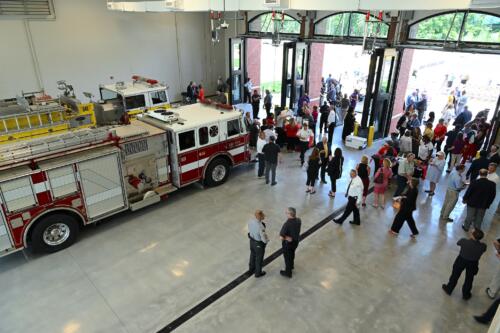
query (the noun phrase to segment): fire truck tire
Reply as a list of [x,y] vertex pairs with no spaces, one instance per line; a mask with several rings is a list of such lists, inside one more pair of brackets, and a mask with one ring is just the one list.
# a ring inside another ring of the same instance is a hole
[[50,253],[59,251],[72,245],[76,241],[79,230],[79,223],[75,219],[75,218],[69,215],[61,213],[56,213],[42,217],[40,221],[35,226],[31,235],[31,243],[32,251],[36,253]]
[[229,175],[230,169],[229,163],[223,158],[215,158],[209,165],[206,170],[204,182],[205,182],[205,185],[212,187],[220,185],[224,183],[227,179]]

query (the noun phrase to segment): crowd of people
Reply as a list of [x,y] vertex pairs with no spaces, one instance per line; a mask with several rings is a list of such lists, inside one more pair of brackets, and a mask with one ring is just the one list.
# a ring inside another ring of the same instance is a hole
[[205,91],[202,85],[197,83],[193,81],[190,81],[187,87],[185,92],[182,93],[184,103],[189,104],[198,102],[213,101],[217,103],[224,104],[228,104],[228,99],[226,94],[228,87],[228,82],[225,82],[220,76],[217,81],[217,88],[216,93],[214,97],[210,99],[205,96]]
[[[435,113],[427,111],[426,94],[415,91],[405,101],[405,112],[397,123],[398,132],[391,134],[391,138],[371,157],[363,155],[356,167],[349,171],[350,180],[346,189],[347,204],[341,216],[332,220],[340,226],[352,214],[351,225],[361,225],[360,208],[366,207],[371,182],[374,191],[372,206],[386,208],[385,196],[395,178],[395,189],[391,206],[397,211],[388,233],[393,236],[398,236],[404,224],[408,224],[413,239],[420,233],[412,214],[418,209],[417,199],[421,190],[430,197],[434,197],[438,183],[446,181],[446,192],[440,215],[440,223],[454,223],[450,215],[459,199],[460,192],[464,192],[462,199],[466,206],[466,217],[461,228],[471,236],[459,240],[457,244],[461,248],[448,282],[441,287],[447,294],[451,294],[461,274],[465,269],[466,278],[462,290],[462,296],[466,301],[472,296],[471,291],[474,277],[477,273],[479,259],[486,250],[486,244],[480,241],[484,236],[483,228],[486,213],[496,197],[496,188],[500,180],[496,171],[500,158],[497,145],[487,145],[490,128],[486,112],[481,112],[473,119],[468,107],[453,99],[445,108],[436,122]],[[306,174],[306,195],[316,194],[315,184],[319,181],[322,185],[330,182],[329,197],[334,198],[337,191],[337,180],[343,176],[344,155],[341,148],[332,146],[334,129],[340,120],[339,104],[330,100],[327,93],[319,109],[315,106],[311,107],[309,98],[306,93],[300,100],[297,111],[275,109],[276,115],[267,115],[262,124],[255,116],[252,121],[247,113],[245,123],[250,134],[250,145],[255,148],[258,165],[258,177],[265,177],[266,184],[276,185],[276,166],[282,162],[282,151],[298,152],[301,166]],[[288,219],[280,233],[286,269],[280,272],[283,276],[292,277],[293,263],[300,233],[300,222],[293,207],[287,210]],[[263,217],[260,221],[256,214],[256,220],[249,221],[249,233],[251,254],[249,271],[259,277],[265,274],[262,270],[263,250],[269,238],[258,234],[266,231]],[[496,300],[488,311],[475,319],[479,322],[488,324],[500,302],[496,297],[500,289],[500,267],[486,291],[489,297]],[[352,132],[350,117],[354,118],[354,107],[350,103],[345,113],[342,140]],[[500,240],[495,242],[495,249],[500,260]],[[332,79],[330,85],[335,89],[336,85]],[[251,230],[251,225],[260,222]],[[448,113],[453,108],[453,115]]]

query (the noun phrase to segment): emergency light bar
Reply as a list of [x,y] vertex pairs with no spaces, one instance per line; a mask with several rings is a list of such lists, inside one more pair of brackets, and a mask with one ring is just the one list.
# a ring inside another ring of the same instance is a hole
[[134,82],[145,82],[149,84],[150,85],[155,85],[159,83],[159,81],[157,80],[144,77],[138,75],[134,75],[133,74],[132,79]]

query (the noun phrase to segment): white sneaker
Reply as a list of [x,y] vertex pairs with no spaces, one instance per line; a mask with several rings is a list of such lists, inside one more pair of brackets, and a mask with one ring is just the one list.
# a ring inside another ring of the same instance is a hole
[[492,294],[490,289],[488,286],[485,291],[486,291],[487,296],[491,299],[495,299],[495,296],[497,295]]

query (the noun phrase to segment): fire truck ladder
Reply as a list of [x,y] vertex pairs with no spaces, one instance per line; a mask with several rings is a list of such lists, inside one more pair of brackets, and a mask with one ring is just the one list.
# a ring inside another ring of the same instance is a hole
[[65,108],[59,105],[49,105],[45,106],[38,106],[36,111],[0,116],[0,131],[7,133],[17,131],[21,131],[29,129],[32,129],[43,126],[49,126],[59,124],[65,122]]
[[47,156],[56,157],[59,153],[61,156],[70,151],[80,149],[85,149],[103,144],[111,144],[111,138],[115,136],[111,127],[103,127],[95,129],[84,129],[27,141],[23,141],[8,145],[0,146],[0,169],[8,168],[11,165],[30,161],[36,159],[41,159]]
[[69,128],[69,123],[65,116],[66,109],[62,106],[57,104],[53,105],[37,106],[35,111],[30,111],[22,113],[16,113],[0,116],[0,143],[6,143],[13,140],[26,137],[36,136],[46,132],[56,132],[61,130],[65,130]]

